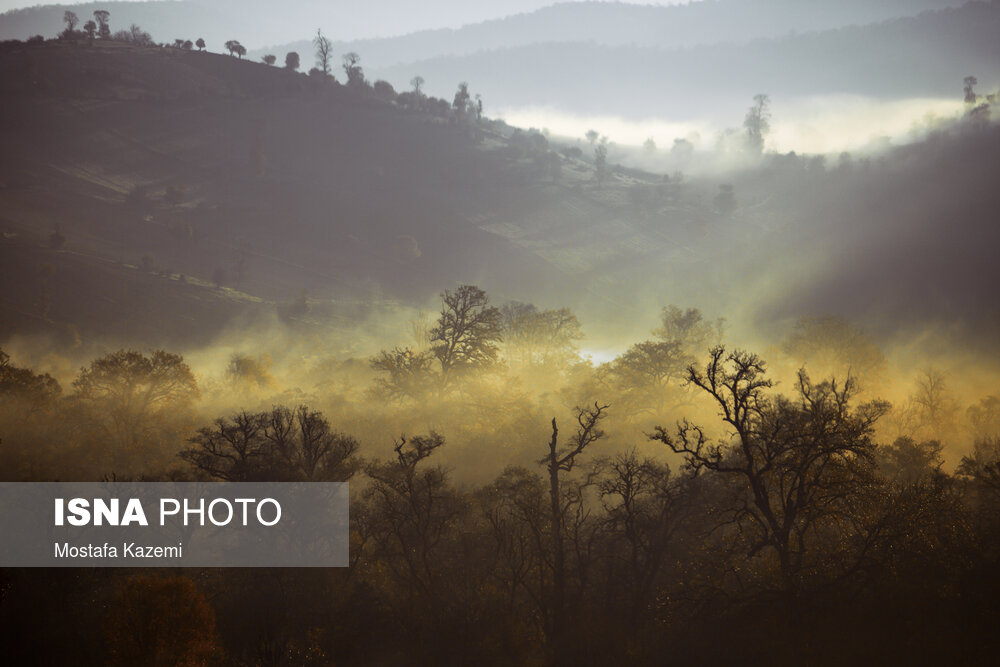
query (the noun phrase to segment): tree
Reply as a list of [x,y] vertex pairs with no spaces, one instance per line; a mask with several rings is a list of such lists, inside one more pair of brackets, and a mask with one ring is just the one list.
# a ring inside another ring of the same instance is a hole
[[397,348],[390,351],[382,351],[370,361],[371,369],[387,374],[376,380],[372,393],[379,399],[396,401],[407,399],[420,400],[424,398],[431,387],[434,377],[432,366],[433,356],[427,352],[416,352],[409,348]]
[[659,425],[650,436],[683,457],[687,472],[695,477],[705,473],[731,483],[733,496],[723,525],[731,525],[751,558],[766,550],[776,555],[779,584],[788,612],[795,614],[811,539],[826,524],[835,525],[850,512],[856,493],[870,475],[874,465],[875,446],[871,439],[875,422],[887,411],[889,405],[879,400],[851,408],[855,385],[850,377],[843,384],[833,380],[814,385],[804,370],[798,372],[797,401],[780,396],[772,400],[764,391],[771,387],[764,362],[754,354],[739,350],[728,352],[721,345],[712,350],[704,370],[688,367],[688,382],[705,392],[719,410],[724,424],[731,429],[733,440],[711,444],[701,427],[685,421],[679,423],[673,436]]
[[88,38],[92,40],[95,36],[97,29],[97,24],[92,20],[88,20],[83,27],[83,31],[87,34]]
[[[606,513],[612,547],[608,556],[616,565],[616,571],[626,573],[619,577],[627,606],[627,622],[633,640],[653,617],[648,613],[658,593],[657,580],[671,552],[675,537],[690,512],[693,494],[689,480],[676,480],[671,477],[670,466],[650,458],[641,458],[635,449],[616,456],[607,464],[607,472],[599,482],[600,499]],[[622,549],[614,548],[615,543],[622,544]]]
[[188,39],[182,43],[181,48],[188,51],[192,49],[194,45],[192,41]]
[[396,98],[396,92],[390,83],[384,80],[376,80],[373,84],[372,88],[377,98],[386,101],[390,101]]
[[285,60],[285,68],[293,71],[298,69],[300,66],[300,58],[298,53],[293,51],[286,53]]
[[272,54],[269,54],[262,57],[262,61],[266,64],[270,66],[274,65],[276,61],[276,56]]
[[110,39],[111,35],[109,23],[110,12],[103,10],[95,10],[93,15],[98,25],[98,34],[103,39]]
[[656,152],[656,143],[653,137],[649,137],[643,142],[643,147],[646,152],[651,154]]
[[386,461],[375,460],[364,469],[371,482],[363,495],[370,509],[370,530],[376,549],[388,572],[397,582],[411,604],[419,597],[436,606],[444,603],[442,591],[448,577],[455,575],[444,564],[448,556],[446,537],[462,509],[458,496],[451,486],[446,472],[440,465],[430,466],[425,462],[446,442],[442,436],[432,432],[425,436],[403,437],[393,445],[394,459]]
[[32,405],[49,403],[58,397],[61,392],[60,384],[47,373],[43,374],[37,374],[27,368],[17,367],[10,363],[10,356],[0,348],[0,395],[5,401],[18,401]]
[[585,137],[591,145],[595,144],[600,135],[596,130],[590,129],[585,133]]
[[468,85],[465,81],[458,84],[458,89],[454,97],[452,106],[455,111],[460,114],[465,114],[469,108],[471,98],[468,89]]
[[566,592],[567,580],[564,525],[568,511],[579,499],[578,493],[568,499],[561,485],[560,474],[572,472],[578,458],[590,445],[604,437],[605,433],[598,425],[605,415],[608,406],[595,403],[593,408],[578,408],[576,420],[578,425],[577,431],[564,445],[560,445],[557,422],[554,417],[551,422],[552,430],[547,453],[539,462],[547,470],[549,485],[550,536],[552,548],[552,593],[550,623],[547,629],[550,641],[558,651],[566,633]]
[[765,94],[758,94],[754,96],[754,103],[749,109],[744,120],[744,127],[747,133],[747,144],[750,150],[757,154],[762,153],[766,136],[770,130],[770,97]]
[[246,50],[238,40],[227,40],[224,46],[228,51],[230,55],[237,55],[241,59],[246,52]]
[[944,461],[941,455],[944,446],[938,441],[934,440],[919,442],[908,436],[903,436],[898,438],[890,445],[879,448],[878,456],[881,469],[888,479],[902,485],[910,485],[929,480],[940,474]]
[[808,366],[822,375],[852,376],[857,380],[861,389],[867,389],[878,382],[887,368],[887,360],[879,347],[863,332],[842,319],[833,317],[803,317],[797,321],[792,332],[782,343],[782,350],[799,366]]
[[349,52],[343,56],[343,65],[348,85],[353,87],[364,86],[365,80],[362,68],[360,65],[360,56],[354,52]]
[[620,414],[630,417],[646,412],[661,416],[672,396],[672,389],[680,386],[688,359],[679,342],[650,340],[634,344],[601,370],[605,373],[609,384],[621,396]]
[[413,92],[415,96],[419,99],[422,94],[422,88],[425,82],[424,78],[418,75],[414,77],[410,80],[410,84],[413,88]]
[[607,148],[605,144],[601,142],[595,149],[595,175],[599,184],[604,182],[608,178],[607,157]]
[[355,473],[358,442],[345,434],[334,431],[321,413],[310,410],[304,405],[292,410],[279,405],[268,412],[252,413],[242,411],[229,418],[217,418],[212,426],[203,427],[188,441],[196,446],[181,451],[180,457],[211,478],[235,482],[258,481],[346,481]]
[[63,20],[67,25],[65,33],[68,36],[72,36],[76,27],[79,23],[79,18],[75,12],[66,9],[63,16]]
[[332,55],[332,41],[322,35],[321,30],[317,29],[317,33],[313,40],[315,51],[317,67],[325,77],[331,76],[331,67],[330,62]]
[[[151,35],[136,24],[131,24],[128,30],[121,30],[116,32],[113,37],[116,41],[120,41],[139,46],[153,46],[154,42]],[[183,46],[183,41],[178,39],[175,43],[176,46]]]
[[964,78],[964,103],[971,106],[976,104],[979,98],[974,89],[978,82],[977,78],[973,76],[968,76]]
[[583,338],[582,328],[576,316],[568,309],[539,310],[533,305],[510,301],[500,309],[505,355],[507,361],[523,368],[546,369],[546,373],[560,370],[578,358],[577,342]]
[[226,378],[235,388],[257,390],[271,388],[275,385],[275,381],[270,372],[271,361],[269,356],[265,355],[257,358],[240,353],[233,353],[226,369]]
[[158,350],[147,356],[131,350],[120,350],[93,361],[89,367],[82,369],[73,384],[78,399],[88,406],[121,448],[134,450],[143,446],[143,436],[154,427],[156,423],[167,417],[175,417],[177,411],[187,407],[199,394],[195,377],[181,356]]
[[436,325],[429,333],[433,353],[440,363],[443,383],[447,383],[457,374],[472,370],[481,370],[495,365],[497,360],[498,343],[502,342],[502,330],[499,309],[490,305],[486,293],[480,288],[469,285],[462,285],[454,292],[446,290],[441,295],[443,303],[441,312]]
[[940,438],[955,429],[955,419],[957,411],[957,407],[948,387],[946,374],[936,368],[927,368],[922,371],[916,381],[916,393],[911,397],[916,409],[917,429],[929,434],[935,438]]
[[200,37],[196,40],[195,45],[199,51],[203,51],[206,47],[206,44],[203,38]]

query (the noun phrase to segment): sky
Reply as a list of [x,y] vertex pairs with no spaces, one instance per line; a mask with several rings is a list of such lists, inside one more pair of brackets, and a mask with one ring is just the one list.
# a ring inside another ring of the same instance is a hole
[[[338,31],[341,39],[357,39],[438,28],[455,28],[468,24],[531,11],[554,4],[558,0],[422,0],[419,4],[409,0],[285,0],[281,5],[287,9],[291,6],[308,7],[313,4],[323,14],[333,9],[336,13],[344,12]],[[0,12],[43,4],[81,4],[72,0],[49,3],[20,0],[0,0]],[[270,0],[186,0],[211,4],[255,4],[273,8],[275,4]],[[678,0],[623,0],[628,4],[655,5],[686,4]],[[123,0],[128,2],[144,0]]]

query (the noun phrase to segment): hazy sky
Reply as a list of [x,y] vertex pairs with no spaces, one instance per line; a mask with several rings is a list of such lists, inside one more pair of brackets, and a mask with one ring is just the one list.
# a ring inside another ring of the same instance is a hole
[[[554,4],[559,0],[424,0],[418,4],[411,0],[285,0],[281,5],[286,11],[298,4],[299,8],[313,6],[328,11],[342,12],[343,17],[338,31],[342,39],[353,39],[384,34],[397,34],[432,28],[456,28],[462,25],[534,10]],[[72,0],[50,3],[32,2],[28,0],[0,0],[0,11],[45,4],[81,4]],[[261,0],[185,0],[210,4],[268,5],[273,8],[274,3]],[[624,0],[628,4],[661,5],[685,4],[680,0]],[[123,0],[128,2],[141,0]]]

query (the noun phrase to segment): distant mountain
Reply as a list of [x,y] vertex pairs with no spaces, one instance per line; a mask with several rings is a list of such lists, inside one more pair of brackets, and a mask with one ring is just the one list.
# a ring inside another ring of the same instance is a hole
[[960,97],[964,76],[978,75],[982,91],[1000,86],[1000,0],[992,0],[880,23],[752,41],[668,49],[583,43],[546,43],[435,59],[383,68],[371,68],[369,74],[405,88],[412,76],[422,75],[431,94],[450,94],[458,81],[468,81],[490,107],[551,106],[582,114],[613,114],[635,118],[729,118],[732,123],[753,94],[761,92],[788,97],[839,94],[858,94],[886,99],[932,96]]
[[[429,30],[387,39],[371,39],[335,42],[338,51],[359,53],[370,67],[380,67],[445,56],[456,56],[541,43],[587,42],[602,45],[676,49],[704,44],[742,43],[761,38],[872,23],[899,17],[912,16],[924,11],[959,6],[967,0],[773,0],[703,0],[671,6],[628,4],[613,2],[575,2],[555,4],[540,10],[452,29]],[[290,51],[312,53],[310,41],[301,40],[293,43],[270,47],[275,54]]]
[[[416,3],[405,0],[366,0],[362,3],[339,0],[288,0],[277,4],[268,0],[152,0],[145,2],[93,2],[70,6],[48,5],[12,11],[0,15],[0,39],[23,39],[36,34],[53,38],[62,28],[62,14],[68,7],[85,21],[97,9],[110,10],[112,29],[126,28],[134,22],[150,32],[158,42],[205,37],[211,50],[219,50],[226,40],[237,39],[253,51],[272,44],[271,51],[312,53],[308,40],[318,27],[334,39],[342,40],[338,48],[360,52],[373,67],[449,55],[462,55],[485,49],[507,48],[541,42],[592,41],[603,44],[677,47],[781,35],[790,31],[817,30],[911,15],[924,10],[960,4],[962,0],[837,0],[704,0],[673,6],[588,2],[564,3],[538,9],[546,0],[507,0],[503,3],[442,0]],[[405,35],[405,37],[357,41],[359,37]],[[530,11],[505,18],[501,15]]]

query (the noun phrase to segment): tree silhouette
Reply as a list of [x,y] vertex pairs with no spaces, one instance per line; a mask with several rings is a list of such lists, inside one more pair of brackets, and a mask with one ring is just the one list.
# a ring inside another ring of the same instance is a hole
[[471,98],[468,89],[468,84],[465,82],[460,82],[452,104],[454,110],[460,114],[465,114],[469,109]]
[[199,51],[203,51],[205,49],[206,45],[206,44],[203,38],[200,37],[196,40],[195,45]]
[[298,69],[300,65],[300,60],[298,52],[287,52],[285,58],[285,68],[293,71]]
[[559,652],[567,630],[566,617],[566,600],[567,576],[564,529],[568,512],[579,499],[578,494],[571,494],[568,499],[562,486],[560,474],[572,472],[578,457],[591,445],[605,436],[598,424],[605,417],[608,406],[595,403],[593,407],[578,408],[576,419],[578,427],[576,433],[564,444],[560,444],[556,418],[551,421],[551,435],[546,456],[538,462],[546,468],[549,484],[550,537],[552,552],[552,594],[550,620],[547,629],[550,642]]
[[426,352],[415,352],[409,348],[397,348],[390,351],[382,351],[370,361],[371,368],[386,375],[376,379],[372,394],[384,400],[424,399],[431,387],[434,380],[434,375],[432,367],[433,356]]
[[176,416],[176,412],[188,406],[199,394],[195,377],[181,356],[158,350],[147,356],[131,350],[121,350],[93,361],[90,366],[82,369],[73,384],[77,398],[87,406],[119,446],[125,449],[134,449],[142,446],[142,436],[166,415]]
[[97,29],[97,24],[92,20],[88,20],[83,27],[83,31],[87,34],[88,38],[92,40],[95,36]]
[[98,25],[98,34],[103,39],[109,39],[111,36],[110,28],[109,24],[110,12],[103,10],[95,10],[93,15]]
[[227,419],[216,419],[213,425],[201,428],[189,441],[196,447],[186,449],[179,454],[181,458],[212,478],[227,481],[346,481],[354,474],[358,444],[355,439],[333,430],[322,414],[301,406],[293,410],[279,406],[268,412],[252,413],[242,411]]
[[978,84],[977,78],[973,76],[968,76],[964,78],[964,102],[968,105],[975,105],[978,100],[978,96],[973,88]]
[[797,400],[768,397],[764,391],[772,386],[761,358],[740,349],[729,353],[722,345],[713,349],[704,370],[688,367],[688,382],[705,392],[719,410],[724,423],[734,431],[734,441],[711,444],[703,429],[685,420],[677,425],[675,436],[658,426],[650,437],[684,457],[686,469],[694,477],[706,472],[733,483],[733,503],[727,514],[727,524],[736,526],[749,556],[770,549],[778,559],[779,585],[788,613],[796,613],[811,540],[824,524],[836,523],[850,511],[855,495],[871,475],[875,459],[875,446],[871,439],[875,423],[888,409],[888,404],[876,400],[852,409],[850,403],[856,389],[853,379],[813,384],[803,369],[798,375]]
[[345,72],[348,86],[364,86],[365,79],[362,68],[360,65],[360,57],[357,53],[349,52],[343,56],[343,68]]
[[316,35],[313,40],[317,65],[317,69],[326,77],[331,76],[331,66],[330,62],[332,55],[332,41],[322,35],[321,30],[317,29]]
[[276,61],[276,56],[272,54],[269,54],[262,57],[262,61],[266,64],[270,66],[274,65]]
[[747,133],[747,145],[751,151],[758,154],[762,153],[766,136],[770,130],[770,97],[765,94],[758,94],[754,96],[754,103],[748,111],[744,120],[744,127]]
[[66,9],[63,16],[63,20],[66,24],[65,34],[70,38],[73,34],[79,22],[79,18],[75,12]]
[[470,370],[484,369],[496,365],[499,344],[502,340],[502,332],[499,309],[490,305],[486,293],[478,287],[462,284],[457,290],[442,292],[443,306],[436,325],[430,332],[433,353],[440,363],[443,383],[447,384],[454,376]]

